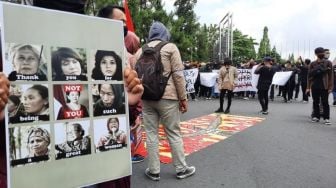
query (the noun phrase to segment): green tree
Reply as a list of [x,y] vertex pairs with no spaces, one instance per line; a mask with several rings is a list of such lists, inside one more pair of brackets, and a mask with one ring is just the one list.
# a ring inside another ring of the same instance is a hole
[[254,46],[257,43],[253,42],[256,40],[247,35],[243,35],[242,32],[237,29],[236,28],[233,32],[233,63],[236,64],[242,63],[251,59],[255,59],[256,58],[256,54]]
[[271,50],[269,37],[268,36],[268,28],[265,26],[263,30],[263,36],[261,40],[258,52],[258,58],[262,58],[267,55],[270,55]]
[[[197,36],[200,32],[200,25],[197,21],[196,15],[193,10],[198,0],[176,0],[174,4],[175,8],[174,15],[175,13],[177,19],[174,22],[172,29],[175,32],[172,32],[172,38],[180,50],[182,58],[183,60],[191,59],[187,57],[193,56],[190,58],[194,60],[199,57],[196,55],[201,50],[198,46],[199,42]],[[197,47],[197,53],[195,52]]]
[[277,51],[275,46],[274,46],[271,51],[270,56],[275,59],[276,62],[280,63],[281,61],[281,57],[279,53]]

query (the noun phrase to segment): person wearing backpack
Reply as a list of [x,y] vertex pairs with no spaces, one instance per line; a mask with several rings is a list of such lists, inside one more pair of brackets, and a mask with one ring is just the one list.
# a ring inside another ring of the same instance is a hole
[[183,72],[184,67],[181,58],[179,50],[175,44],[168,42],[170,39],[170,34],[166,27],[160,22],[154,21],[150,28],[149,35],[149,42],[140,49],[136,54],[137,61],[135,68],[144,87],[144,93],[142,97],[143,103],[143,118],[147,139],[146,141],[148,154],[148,167],[145,171],[145,175],[150,179],[156,181],[160,180],[159,140],[159,125],[162,124],[170,144],[174,166],[176,171],[176,178],[183,179],[188,177],[194,174],[196,170],[194,166],[188,166],[185,159],[183,143],[180,126],[180,112],[184,113],[188,110],[184,75]]

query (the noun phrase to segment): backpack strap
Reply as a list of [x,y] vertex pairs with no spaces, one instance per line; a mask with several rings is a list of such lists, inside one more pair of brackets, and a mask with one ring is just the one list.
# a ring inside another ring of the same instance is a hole
[[[161,50],[163,46],[164,46],[170,42],[167,41],[162,41],[158,43],[154,48],[156,50],[158,50],[159,54]],[[168,80],[169,79],[173,72],[174,71],[171,71],[168,76]],[[160,60],[161,62],[161,58],[160,56]]]
[[165,41],[162,41],[158,43],[154,48],[154,49],[159,51],[160,53],[161,48],[170,42]]

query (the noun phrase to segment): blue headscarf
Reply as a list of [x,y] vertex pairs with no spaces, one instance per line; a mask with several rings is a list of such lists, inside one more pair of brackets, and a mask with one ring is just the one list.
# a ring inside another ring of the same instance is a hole
[[171,36],[169,31],[168,30],[161,22],[157,21],[154,21],[150,28],[149,35],[149,41],[158,40],[165,41],[169,41]]

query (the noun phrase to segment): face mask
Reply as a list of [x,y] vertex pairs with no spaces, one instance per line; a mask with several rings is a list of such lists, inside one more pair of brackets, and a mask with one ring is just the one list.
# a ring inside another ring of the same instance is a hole
[[124,26],[124,36],[125,38],[128,32],[128,30],[127,26]]
[[324,58],[324,54],[319,54],[317,56],[319,59],[323,59]]

